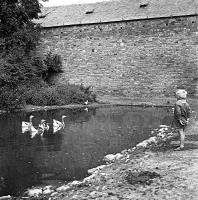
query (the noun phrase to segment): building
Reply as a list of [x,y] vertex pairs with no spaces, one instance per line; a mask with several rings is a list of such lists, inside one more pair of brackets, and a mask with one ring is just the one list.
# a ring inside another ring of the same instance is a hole
[[131,98],[151,98],[168,96],[172,96],[176,88],[186,88],[191,96],[196,96],[198,92],[198,5],[198,0],[117,0],[100,3],[64,6],[48,8],[44,8],[39,22],[43,25],[42,43],[39,50],[45,53],[51,51],[62,56],[63,60],[64,72],[55,79],[62,82],[66,81],[77,84],[91,85],[94,91],[99,95],[106,95],[123,96]]

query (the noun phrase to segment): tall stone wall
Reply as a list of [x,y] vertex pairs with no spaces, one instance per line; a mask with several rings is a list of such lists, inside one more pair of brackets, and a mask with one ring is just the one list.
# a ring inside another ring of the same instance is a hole
[[198,16],[188,16],[184,17],[167,18],[117,22],[85,25],[59,27],[44,29],[42,33],[43,35],[40,50],[45,53],[51,51],[62,56],[63,60],[64,72],[55,79],[62,82],[67,81],[71,83],[90,85],[97,94],[102,95],[107,94],[119,96],[126,96],[132,98],[146,98],[155,97],[172,96],[176,88],[186,88],[191,95],[197,95],[198,69]]

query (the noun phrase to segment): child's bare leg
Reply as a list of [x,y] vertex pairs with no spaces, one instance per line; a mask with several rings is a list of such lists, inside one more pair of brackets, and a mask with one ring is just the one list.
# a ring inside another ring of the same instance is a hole
[[175,151],[180,150],[182,150],[184,148],[185,134],[183,129],[179,129],[178,132],[179,130],[180,138],[180,146],[175,149]]
[[183,129],[179,129],[180,139],[180,148],[183,148],[184,146],[185,137],[185,133]]

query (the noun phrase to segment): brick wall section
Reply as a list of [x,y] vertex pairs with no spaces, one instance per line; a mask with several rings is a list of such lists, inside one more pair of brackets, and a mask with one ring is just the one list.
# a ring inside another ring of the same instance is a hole
[[115,22],[111,23],[61,27],[44,29],[43,32],[41,51],[46,52],[51,51],[62,56],[64,68],[64,73],[60,75],[55,79],[62,82],[67,81],[71,83],[91,85],[96,93],[100,95],[107,94],[121,96],[126,96],[131,98],[142,97],[142,98],[155,97],[172,96],[175,89],[179,87],[184,87],[193,95],[198,94],[197,90],[198,80],[198,16],[185,17],[153,19],[134,21]]

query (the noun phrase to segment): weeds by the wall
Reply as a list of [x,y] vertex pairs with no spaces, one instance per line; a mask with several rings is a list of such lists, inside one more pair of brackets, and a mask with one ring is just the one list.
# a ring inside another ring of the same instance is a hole
[[27,104],[42,106],[59,105],[65,105],[73,103],[83,103],[88,100],[90,102],[94,102],[96,98],[95,96],[90,89],[90,87],[86,87],[82,85],[77,85],[66,83],[65,84],[48,86],[41,87],[40,89],[36,90],[33,88],[31,89],[27,92],[26,101]]

